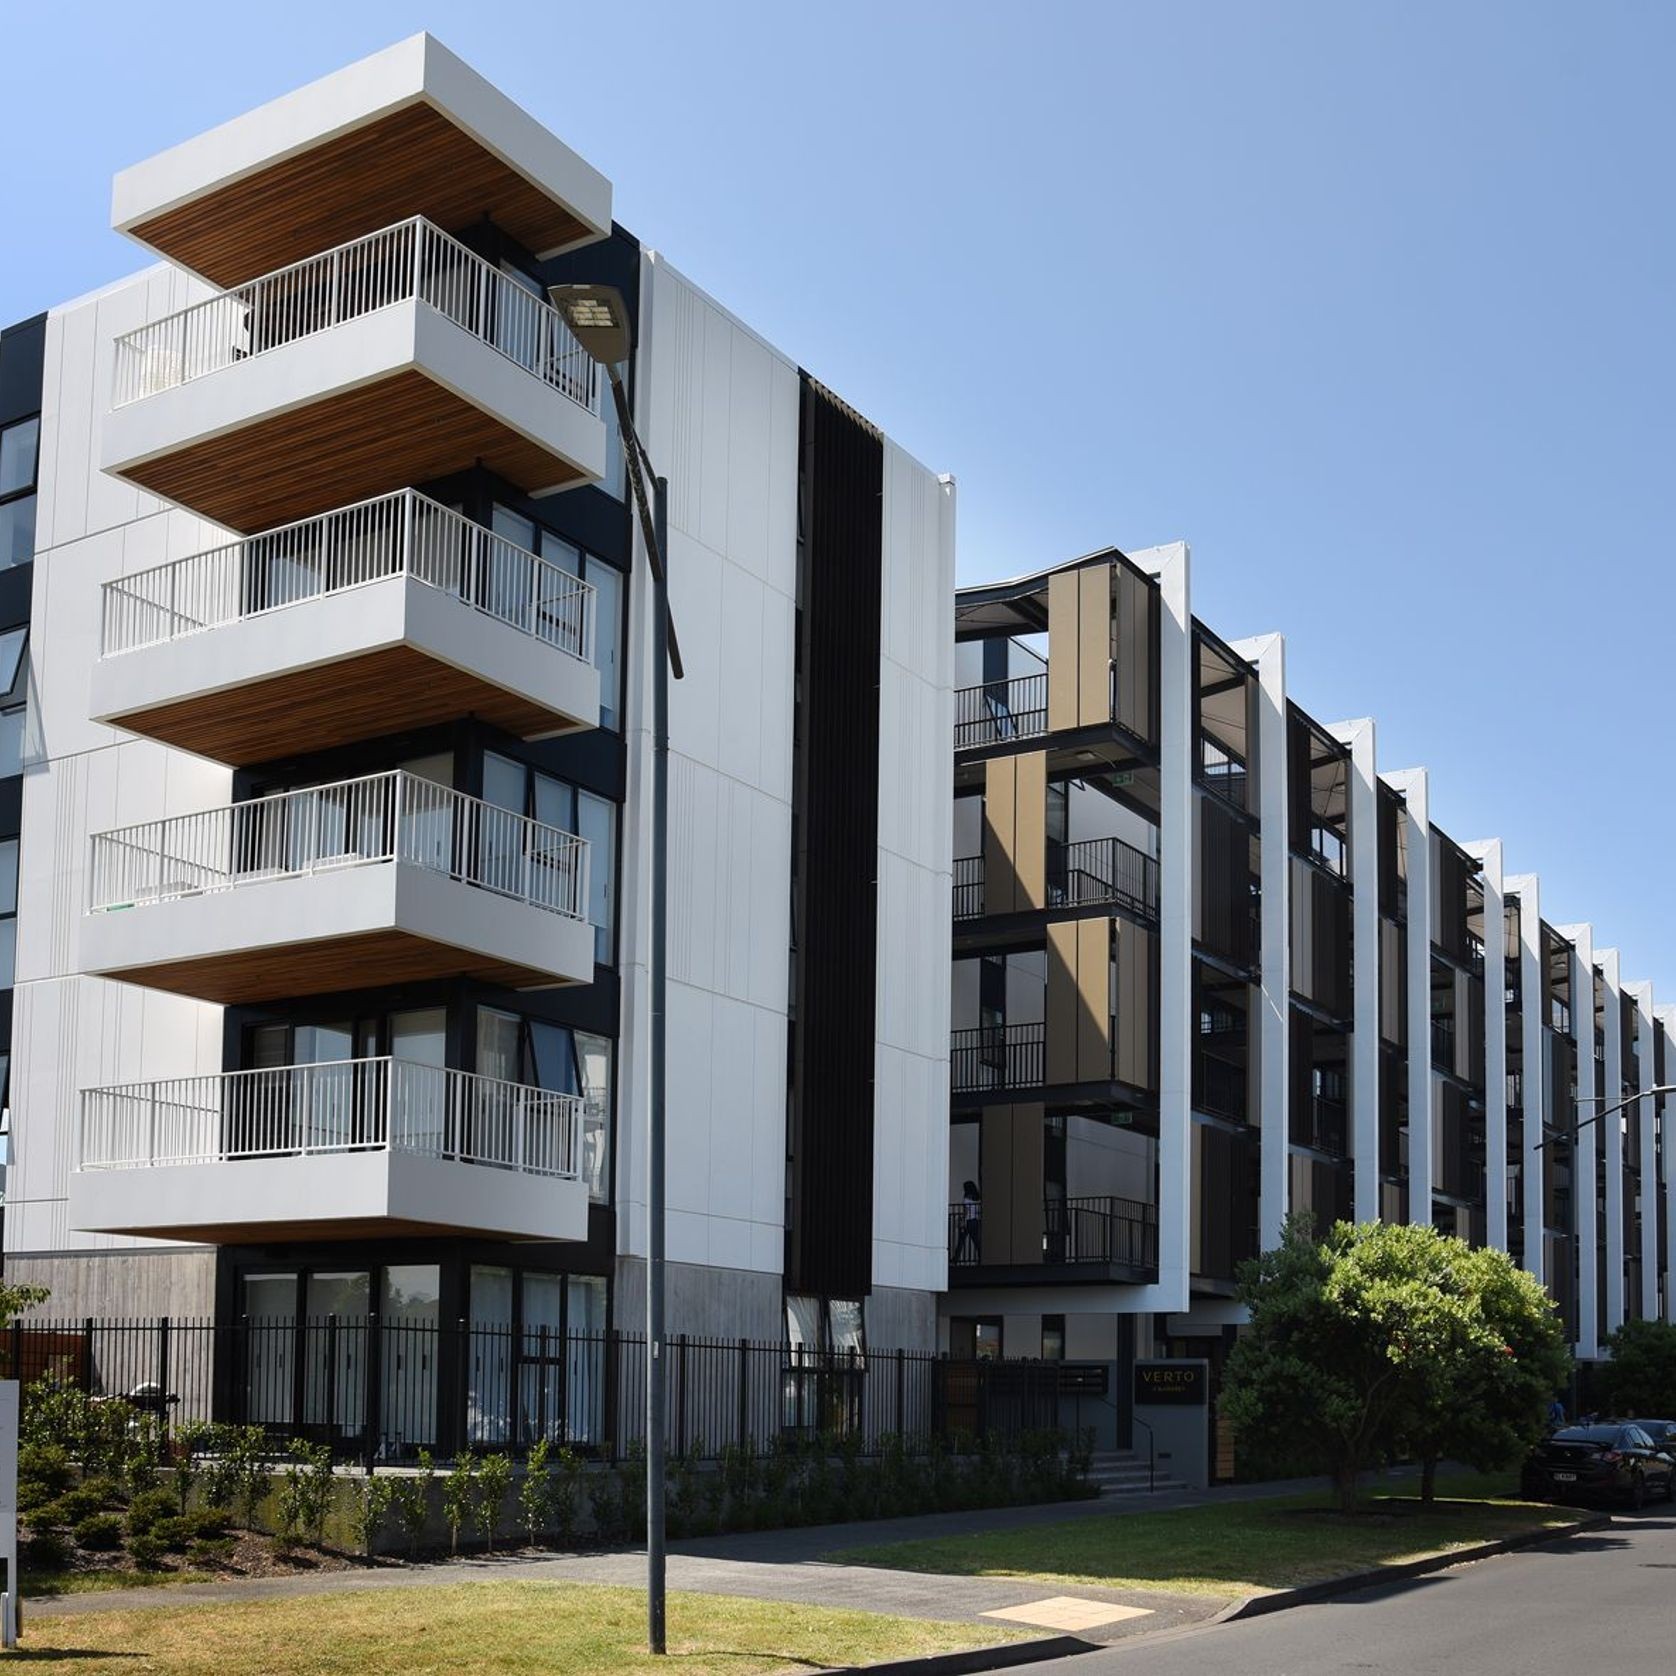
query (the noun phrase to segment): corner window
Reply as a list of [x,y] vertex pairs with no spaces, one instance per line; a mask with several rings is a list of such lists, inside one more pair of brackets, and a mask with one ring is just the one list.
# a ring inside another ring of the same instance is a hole
[[0,428],[0,569],[28,563],[34,556],[36,509],[36,482],[40,422],[38,416]]
[[0,778],[21,773],[23,761],[29,664],[27,656],[28,626],[0,632]]

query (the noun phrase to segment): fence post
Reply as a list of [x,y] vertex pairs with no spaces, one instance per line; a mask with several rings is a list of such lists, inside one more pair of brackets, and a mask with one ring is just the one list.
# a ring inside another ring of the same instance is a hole
[[609,1463],[615,1465],[620,1458],[619,1394],[620,1384],[618,1361],[620,1353],[620,1330],[608,1326],[606,1331],[603,1405],[606,1452]]
[[899,1346],[895,1352],[895,1431],[899,1437],[906,1437],[906,1430],[904,1416],[905,1382],[905,1350]]
[[747,1441],[749,1418],[749,1374],[750,1368],[749,1341],[742,1336],[738,1342],[739,1367],[737,1413],[737,1443],[742,1451]]
[[327,1316],[325,1418],[328,1444],[339,1420],[338,1401],[338,1315],[334,1311]]
[[23,1383],[22,1354],[22,1336],[23,1330],[21,1321],[15,1318],[11,1324],[11,1340],[9,1377]]
[[549,1327],[543,1322],[538,1331],[537,1417],[536,1439],[545,1439],[548,1435],[547,1412],[547,1390],[549,1359],[548,1339]]
[[678,1350],[676,1452],[678,1456],[684,1455],[686,1448],[688,1366],[688,1335],[680,1334],[677,1342]]
[[369,1479],[373,1473],[382,1436],[382,1330],[378,1313],[375,1309],[367,1317],[364,1356],[365,1393],[363,1403],[364,1463]]
[[159,1417],[166,1431],[170,1413],[168,1401],[170,1380],[169,1366],[170,1362],[170,1333],[171,1321],[167,1315],[159,1319],[157,1330],[157,1361],[161,1403],[159,1411]]
[[84,1364],[83,1387],[85,1393],[91,1395],[93,1390],[93,1355],[94,1321],[93,1317],[85,1317],[83,1326],[84,1344]]

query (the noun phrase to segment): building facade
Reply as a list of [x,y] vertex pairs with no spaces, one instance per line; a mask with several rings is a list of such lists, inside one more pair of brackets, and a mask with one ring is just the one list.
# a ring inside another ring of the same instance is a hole
[[[226,1379],[302,1391],[309,1418],[346,1431],[366,1424],[346,1366],[293,1349],[290,1327],[309,1320],[481,1328],[512,1344],[643,1323],[649,976],[650,616],[611,397],[545,296],[560,281],[616,284],[636,320],[628,385],[636,427],[669,485],[669,566],[686,673],[671,698],[668,1073],[670,1317],[691,1335],[929,1349],[945,1270],[945,1161],[949,804],[942,769],[952,686],[953,490],[611,219],[611,183],[433,40],[420,35],[118,175],[112,220],[159,264],[34,322],[34,398],[4,363],[8,498],[14,404],[40,435],[34,528],[13,614],[34,628],[29,714],[18,819],[22,844],[6,1274],[50,1287],[54,1317],[202,1318],[274,1329]],[[434,1423],[428,1397],[401,1422],[410,1445]],[[438,1371],[478,1406],[477,1372]]]
[[1288,697],[1282,636],[1226,642],[1191,613],[1189,551],[1182,545],[1129,555],[1110,550],[1034,576],[959,591],[956,612],[949,1258],[943,1343],[954,1352],[1109,1362],[1121,1405],[1135,1354],[1223,1355],[1242,1316],[1233,1288],[1239,1262],[1275,1242],[1288,1215],[1416,1222],[1508,1250],[1551,1289],[1581,1359],[1629,1317],[1673,1319],[1674,1215],[1665,1096],[1649,1094],[1608,1116],[1611,1104],[1664,1084],[1675,1010],[1656,1007],[1650,985],[1624,982],[1616,951],[1595,950],[1591,928],[1547,923],[1536,876],[1508,872],[1502,841],[1459,843],[1438,823],[1426,771],[1378,772],[1372,720],[1322,724]]

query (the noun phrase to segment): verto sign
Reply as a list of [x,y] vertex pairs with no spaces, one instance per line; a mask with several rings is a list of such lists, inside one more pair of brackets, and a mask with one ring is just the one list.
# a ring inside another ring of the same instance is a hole
[[1140,1405],[1204,1406],[1208,1400],[1207,1363],[1198,1360],[1178,1361],[1153,1360],[1136,1362],[1134,1368],[1134,1403]]

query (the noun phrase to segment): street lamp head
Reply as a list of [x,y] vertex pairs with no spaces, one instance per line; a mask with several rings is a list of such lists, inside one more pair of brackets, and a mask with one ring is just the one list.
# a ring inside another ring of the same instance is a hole
[[570,283],[549,287],[549,298],[586,354],[595,362],[610,370],[629,360],[632,343],[630,313],[625,299],[615,286],[592,283]]

